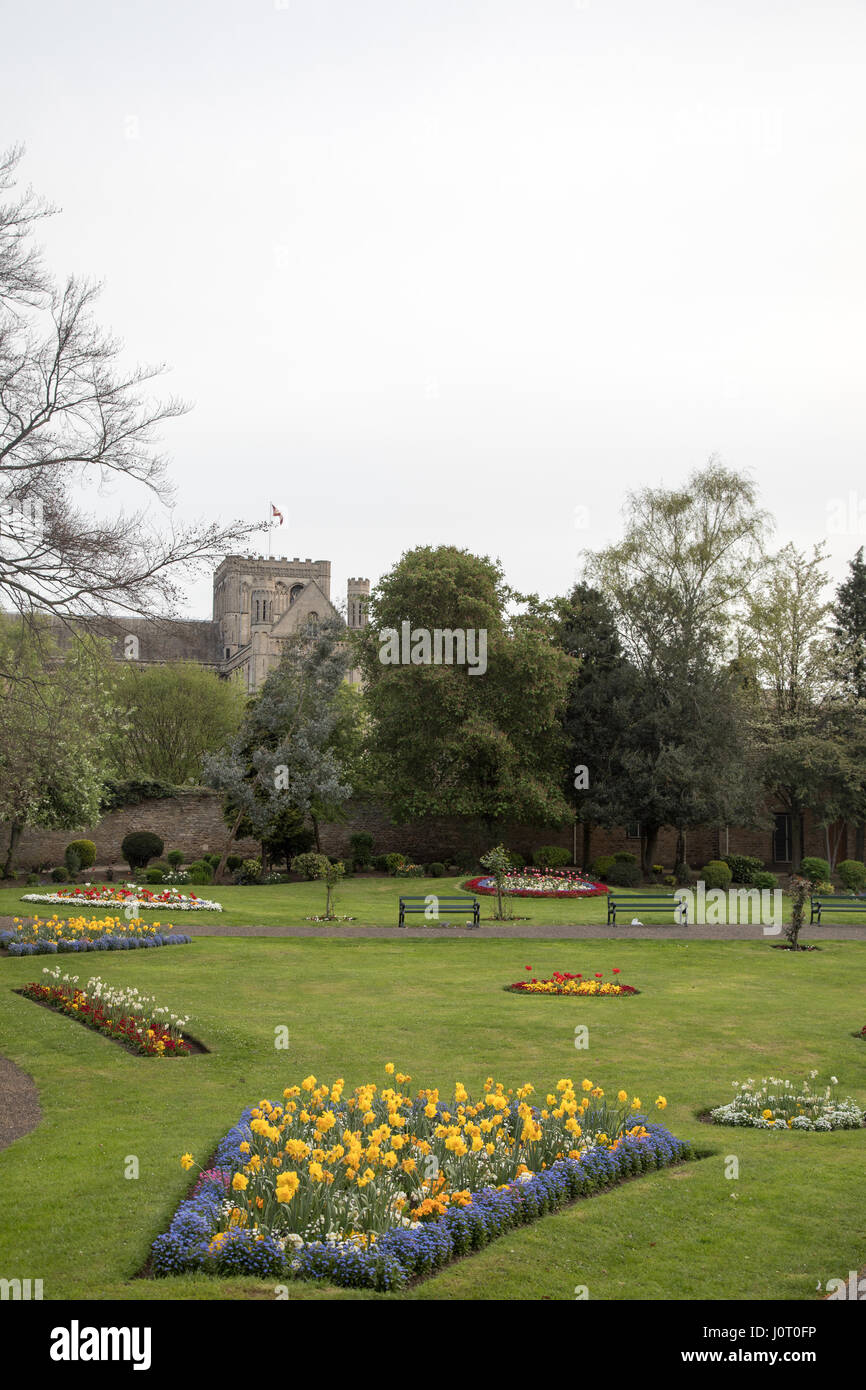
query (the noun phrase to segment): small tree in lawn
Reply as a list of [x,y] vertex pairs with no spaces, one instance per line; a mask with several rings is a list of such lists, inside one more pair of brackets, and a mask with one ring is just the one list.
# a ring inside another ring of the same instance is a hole
[[497,907],[494,920],[506,920],[512,915],[510,907],[503,907],[503,897],[507,895],[506,876],[512,869],[512,861],[508,850],[501,843],[481,857],[480,864],[491,873],[495,879],[497,899]]
[[345,873],[345,864],[341,861],[333,863],[323,856],[324,862],[318,865],[314,876],[324,882],[326,887],[326,903],[325,920],[333,920],[335,915],[332,908],[336,886]]
[[806,900],[812,890],[811,885],[807,879],[795,875],[791,880],[790,888],[792,904],[791,921],[784,929],[786,938],[791,950],[807,949],[799,945],[799,935],[804,923],[805,906]]

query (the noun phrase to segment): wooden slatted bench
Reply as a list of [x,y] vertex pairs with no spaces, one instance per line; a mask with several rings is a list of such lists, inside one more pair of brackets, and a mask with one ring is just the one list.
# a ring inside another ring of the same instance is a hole
[[471,912],[472,918],[471,928],[478,928],[480,924],[480,903],[477,898],[463,894],[441,895],[415,895],[399,896],[399,914],[398,927],[406,927],[405,914],[417,913],[426,914],[430,905],[429,900],[432,896],[436,898],[438,912]]
[[812,895],[810,899],[810,924],[822,924],[822,909],[827,908],[832,908],[840,912],[856,912],[866,914],[866,897],[849,898],[835,895]]
[[607,924],[617,925],[617,911],[638,910],[644,913],[651,912],[673,912],[677,925],[687,925],[687,902],[671,895],[655,894],[620,894],[608,893]]

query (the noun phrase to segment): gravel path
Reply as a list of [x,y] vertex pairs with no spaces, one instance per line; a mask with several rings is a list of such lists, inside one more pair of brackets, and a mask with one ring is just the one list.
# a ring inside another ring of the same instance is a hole
[[[415,938],[463,938],[482,941],[490,937],[502,938],[556,940],[598,938],[623,939],[720,940],[763,940],[771,943],[785,940],[781,935],[762,937],[760,927],[736,924],[676,926],[584,924],[570,925],[519,923],[483,923],[478,930],[469,930],[464,927],[376,927],[347,925],[336,927],[325,927],[312,924],[279,926],[255,925],[243,926],[196,922],[192,914],[176,925],[192,937],[305,937],[398,939]],[[866,940],[866,926],[847,923],[842,925],[805,926],[801,939],[804,944],[819,944],[823,940]],[[11,927],[13,918],[0,916],[0,929]]]
[[31,1077],[6,1058],[0,1055],[0,1149],[7,1147],[15,1140],[29,1133],[39,1124],[41,1117],[37,1088]]

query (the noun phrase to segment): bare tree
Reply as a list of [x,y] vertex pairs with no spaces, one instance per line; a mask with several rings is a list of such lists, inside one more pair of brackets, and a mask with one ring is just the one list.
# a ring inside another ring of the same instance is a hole
[[[188,409],[181,400],[153,400],[149,390],[164,366],[124,368],[121,343],[97,325],[93,310],[100,286],[71,277],[61,286],[46,272],[33,239],[34,227],[54,210],[30,191],[14,193],[20,147],[0,156],[0,608],[23,615],[48,614],[77,626],[111,612],[158,618],[176,613],[184,574],[215,561],[261,527],[234,522],[226,525],[176,521],[166,459],[156,448],[161,425]],[[75,503],[83,488],[96,484],[104,492],[111,479],[122,479],[124,495],[133,497],[133,508],[100,519],[87,514]]]

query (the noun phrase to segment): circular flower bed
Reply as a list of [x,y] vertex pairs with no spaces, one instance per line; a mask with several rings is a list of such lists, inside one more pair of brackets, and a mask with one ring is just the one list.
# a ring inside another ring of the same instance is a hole
[[[506,987],[509,991],[527,994],[562,995],[584,997],[602,996],[611,997],[634,995],[640,992],[636,988],[616,981],[604,981],[601,972],[596,973],[593,977],[585,976],[581,973],[553,972],[552,978],[546,980],[532,979],[518,981]],[[621,971],[615,967],[612,973],[617,976]],[[526,966],[526,971],[531,971],[531,966]]]
[[[507,874],[503,881],[503,892],[510,897],[585,897],[606,895],[609,890],[606,884],[589,879],[575,871],[545,871],[534,869],[525,869],[518,872]],[[462,884],[463,890],[481,895],[492,895],[496,893],[496,879],[491,875],[480,875],[467,880]]]
[[864,1112],[850,1096],[840,1100],[836,1093],[837,1078],[831,1076],[829,1085],[821,1091],[812,1091],[810,1083],[818,1074],[813,1071],[808,1081],[795,1083],[779,1078],[763,1078],[759,1086],[753,1079],[731,1083],[737,1093],[732,1101],[711,1111],[709,1116],[716,1124],[786,1130],[793,1129],[817,1131],[858,1128],[864,1123]]
[[132,903],[142,910],[155,910],[170,908],[175,911],[222,911],[222,904],[192,894],[184,895],[171,888],[158,893],[134,883],[122,885],[104,885],[97,887],[88,884],[71,889],[64,889],[44,894],[27,894],[22,896],[22,901],[63,905],[80,906],[84,903],[110,907],[125,907]]

